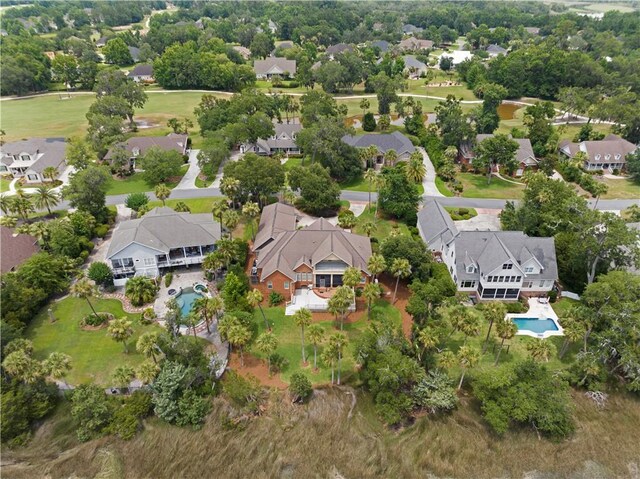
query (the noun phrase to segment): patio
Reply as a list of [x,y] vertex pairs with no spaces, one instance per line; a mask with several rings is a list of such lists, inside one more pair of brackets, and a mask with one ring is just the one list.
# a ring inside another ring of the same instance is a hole
[[173,271],[173,280],[168,288],[164,286],[164,281],[162,281],[158,296],[154,303],[154,310],[158,318],[164,318],[167,311],[166,303],[170,298],[175,298],[175,294],[170,296],[167,291],[172,290],[180,291],[180,290],[185,288],[192,287],[198,283],[208,285],[202,271],[190,271],[185,269],[184,272]]
[[[327,311],[329,299],[335,290],[323,293],[326,297],[322,297],[315,293],[314,290],[304,289],[297,289],[292,297],[291,301],[286,303],[285,315],[290,316],[300,309],[306,308],[313,312],[322,312]],[[355,301],[349,309],[351,311],[355,311]]]

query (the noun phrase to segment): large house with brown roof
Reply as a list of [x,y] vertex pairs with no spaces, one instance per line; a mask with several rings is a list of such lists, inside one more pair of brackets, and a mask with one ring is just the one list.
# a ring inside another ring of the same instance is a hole
[[412,36],[403,40],[398,44],[398,48],[402,51],[419,51],[432,49],[434,45],[433,41],[429,40],[419,39]]
[[63,138],[33,138],[7,143],[0,146],[0,174],[9,173],[16,178],[23,177],[26,184],[51,181],[42,174],[46,168],[51,167],[55,168],[59,176],[67,166],[65,162],[66,156],[66,144]]
[[362,272],[362,284],[366,283],[370,277],[367,264],[372,252],[369,238],[351,233],[329,223],[326,219],[322,218],[303,228],[297,229],[295,211],[292,207],[276,204],[265,207],[260,222],[260,226],[253,249],[256,257],[251,273],[251,282],[266,295],[275,292],[282,294],[289,303],[288,308],[289,313],[297,307],[306,307],[313,310],[322,311],[327,309],[326,294],[330,294],[331,289],[342,285],[343,274],[348,267],[355,267]]
[[123,148],[129,155],[131,169],[135,168],[136,159],[143,156],[150,148],[155,147],[159,148],[164,151],[176,151],[183,156],[187,154],[188,139],[188,135],[182,134],[170,133],[169,135],[162,137],[143,136],[130,138],[124,142],[119,143],[112,147],[105,156],[105,161],[110,161],[117,148]]
[[[528,170],[537,169],[538,165],[538,161],[535,156],[531,143],[529,139],[512,139],[512,140],[518,143],[519,147],[515,154],[515,159],[518,165],[514,176],[522,176]],[[493,134],[478,134],[475,143],[469,142],[464,142],[459,149],[458,160],[464,164],[472,164],[476,156],[474,149],[475,145],[479,144],[483,141],[494,136]]]
[[584,141],[579,143],[575,143],[567,140],[561,142],[559,146],[559,151],[567,157],[572,159],[580,152],[584,153],[585,159],[583,166],[585,170],[605,170],[611,172],[615,169],[622,170],[626,165],[626,156],[636,151],[638,147],[632,143],[611,133],[602,140],[596,141]]
[[25,234],[16,234],[9,228],[4,226],[0,226],[0,239],[1,243],[0,254],[0,272],[4,274],[13,270],[29,258],[34,254],[40,251],[36,237]]

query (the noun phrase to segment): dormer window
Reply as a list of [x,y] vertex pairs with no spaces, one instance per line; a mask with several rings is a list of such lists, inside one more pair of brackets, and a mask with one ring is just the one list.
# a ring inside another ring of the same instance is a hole
[[605,156],[605,160],[607,160],[607,161],[611,159],[611,155],[610,154],[606,154]]
[[513,269],[513,264],[511,263],[506,263],[502,265],[502,269],[505,270],[509,270]]
[[23,161],[31,161],[31,157],[30,156],[25,154],[26,155],[20,155],[20,160]]
[[601,159],[601,155],[600,154],[596,154],[595,156],[595,160],[598,161]]
[[621,155],[620,154],[616,154],[615,156],[615,160],[619,160],[621,159]]
[[140,153],[140,149],[136,147],[137,148],[133,148],[132,151],[133,156],[138,156]]
[[469,265],[467,268],[467,273],[473,273],[475,272],[475,268],[474,265]]
[[525,273],[533,273],[534,269],[532,266],[527,266],[529,267],[525,267]]

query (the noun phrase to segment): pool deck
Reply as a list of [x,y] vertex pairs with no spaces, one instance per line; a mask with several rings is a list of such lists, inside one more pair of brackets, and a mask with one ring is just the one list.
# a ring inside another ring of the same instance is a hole
[[[158,296],[154,303],[154,310],[158,318],[164,318],[167,311],[166,302],[170,299],[176,297],[177,292],[184,288],[192,287],[197,283],[207,285],[206,279],[204,277],[203,273],[200,269],[199,271],[179,272],[174,273],[172,282],[168,288],[164,286],[164,282],[163,281],[158,294]],[[171,289],[176,290],[176,294],[170,296],[167,292]]]
[[537,297],[528,299],[529,309],[526,313],[512,314],[507,314],[505,318],[509,320],[518,318],[537,319],[546,320],[544,319],[549,319],[553,320],[558,329],[554,331],[547,331],[543,333],[538,333],[527,330],[518,330],[517,335],[524,335],[544,339],[553,336],[563,336],[564,334],[562,326],[559,323],[557,315],[549,303],[540,303]]

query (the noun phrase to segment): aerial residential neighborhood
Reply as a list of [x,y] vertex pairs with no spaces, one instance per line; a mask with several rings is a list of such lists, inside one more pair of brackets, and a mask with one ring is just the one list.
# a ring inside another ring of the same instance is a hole
[[20,478],[114,477],[547,478],[636,477],[639,469],[640,384],[640,8],[630,2],[363,2],[106,0],[39,2],[23,0],[0,5],[0,266],[1,476]]

